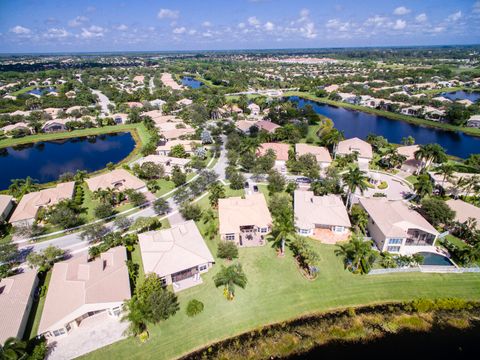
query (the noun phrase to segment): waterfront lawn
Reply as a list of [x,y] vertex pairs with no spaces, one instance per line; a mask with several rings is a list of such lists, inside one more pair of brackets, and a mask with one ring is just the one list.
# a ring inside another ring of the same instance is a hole
[[[417,297],[458,297],[470,299],[478,298],[480,287],[480,274],[433,274],[411,273],[366,276],[354,275],[344,270],[341,260],[334,255],[334,246],[321,244],[313,240],[308,240],[320,255],[320,274],[315,281],[309,281],[301,275],[289,249],[284,258],[279,258],[269,244],[256,248],[241,248],[239,258],[249,281],[245,289],[237,288],[235,301],[227,301],[223,296],[221,288],[214,288],[213,277],[219,270],[221,265],[230,263],[216,257],[216,250],[219,239],[218,234],[215,239],[206,241],[215,258],[216,263],[210,271],[202,276],[204,284],[179,292],[180,311],[173,317],[162,323],[149,326],[150,340],[143,345],[136,338],[129,338],[85,356],[90,359],[114,358],[119,359],[141,358],[146,359],[172,359],[216,341],[227,338],[263,325],[283,321],[307,314],[337,308],[383,302],[412,300]],[[206,305],[204,311],[194,318],[189,318],[185,313],[186,304],[193,299],[198,299]],[[205,209],[209,208],[208,195],[197,202]],[[200,220],[197,224],[203,235],[207,226]],[[264,191],[262,184],[260,190]]]

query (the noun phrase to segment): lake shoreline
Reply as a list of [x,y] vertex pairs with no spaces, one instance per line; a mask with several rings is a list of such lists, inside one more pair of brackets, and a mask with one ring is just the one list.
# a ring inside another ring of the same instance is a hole
[[457,126],[414,117],[366,107],[355,105],[318,97],[312,94],[297,91],[295,92],[287,92],[282,95],[286,98],[293,97],[298,97],[307,100],[313,101],[321,104],[325,104],[338,107],[385,117],[392,120],[401,121],[420,126],[433,128],[453,132],[462,132],[470,136],[480,137],[480,129],[476,128],[462,127]]
[[264,326],[204,347],[181,357],[180,360],[222,359],[243,359],[247,358],[259,360],[273,358],[299,359],[306,358],[305,354],[313,354],[324,347],[350,347],[361,344],[370,344],[377,341],[381,343],[388,336],[402,336],[411,331],[415,336],[432,333],[439,330],[450,329],[465,331],[480,328],[480,301],[466,301],[452,298],[434,300],[418,299],[410,302],[381,304],[346,308],[300,317],[289,321]]

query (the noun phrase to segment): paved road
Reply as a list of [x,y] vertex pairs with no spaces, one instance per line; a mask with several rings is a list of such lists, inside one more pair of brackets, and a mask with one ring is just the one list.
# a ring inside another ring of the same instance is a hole
[[149,81],[149,90],[150,94],[153,94],[155,86],[154,81],[154,76],[152,76]]
[[92,92],[93,94],[98,96],[100,105],[102,110],[102,112],[104,115],[108,115],[110,112],[108,107],[111,103],[107,96],[98,90],[93,90],[92,88]]
[[[72,255],[80,253],[88,250],[88,244],[81,239],[80,236],[81,232],[76,232],[53,239],[32,244],[30,243],[23,243],[19,244],[19,250],[26,253],[33,251],[40,251],[51,245],[67,250]],[[219,160],[212,169],[219,175],[219,181],[224,182],[225,169],[227,162],[224,146],[222,145]],[[172,196],[168,200],[171,211],[166,215],[161,217],[161,219],[168,218],[174,223],[180,222],[182,218],[178,211],[178,205],[174,202]],[[148,217],[157,216],[152,207],[150,206],[137,212],[127,216],[129,218],[134,221],[140,217]],[[116,229],[112,221],[104,225],[113,230]],[[197,177],[193,177],[189,182],[194,180]]]

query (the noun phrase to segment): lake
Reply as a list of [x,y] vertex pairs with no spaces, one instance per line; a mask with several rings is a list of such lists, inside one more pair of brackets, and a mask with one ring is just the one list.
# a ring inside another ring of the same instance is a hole
[[462,100],[466,99],[471,101],[474,102],[478,101],[480,98],[480,92],[469,92],[461,90],[462,91],[447,92],[440,94],[443,96],[451,100]]
[[412,124],[403,121],[393,120],[386,117],[329,105],[295,97],[291,97],[288,99],[302,107],[308,104],[312,106],[317,113],[330,118],[334,121],[335,128],[344,132],[346,138],[357,137],[364,139],[370,134],[374,134],[383,136],[391,142],[400,144],[403,137],[413,136],[418,144],[437,143],[446,149],[448,154],[462,158],[466,158],[473,153],[480,153],[480,137],[476,137],[459,132],[455,132]]
[[397,334],[386,335],[382,338],[362,343],[358,342],[334,342],[319,346],[305,353],[285,358],[289,360],[324,359],[378,359],[382,358],[405,359],[473,359],[478,356],[478,344],[480,341],[480,327],[477,320],[472,327],[464,330],[453,328],[454,327],[434,328],[428,332],[423,332],[403,331]]
[[74,172],[78,170],[84,170],[91,172],[105,168],[107,163],[111,162],[116,163],[128,156],[133,150],[136,144],[130,132],[124,132],[87,137],[82,137],[53,141],[33,143],[0,149],[0,189],[6,189],[11,183],[11,179],[31,177],[42,183],[57,180],[60,175],[66,172]]
[[204,85],[202,82],[195,79],[191,77],[184,77],[181,79],[182,85],[195,89],[199,88]]

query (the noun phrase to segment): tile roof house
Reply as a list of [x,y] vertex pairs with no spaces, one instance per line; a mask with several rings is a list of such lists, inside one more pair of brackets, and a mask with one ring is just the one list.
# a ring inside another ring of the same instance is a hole
[[172,140],[180,138],[182,136],[190,135],[195,133],[195,129],[189,125],[180,120],[173,122],[165,122],[158,124],[156,124],[156,128],[160,130],[160,134],[164,139],[168,140]]
[[196,148],[202,146],[201,141],[195,140],[172,140],[168,141],[163,145],[158,146],[156,150],[157,154],[161,155],[168,156],[172,148],[177,145],[182,145],[184,148],[187,154],[193,154]]
[[326,242],[333,242],[345,240],[349,233],[349,229],[351,225],[346,208],[341,199],[340,196],[331,194],[323,196],[315,196],[312,191],[295,190],[294,195],[294,203],[295,225],[299,234],[306,236],[312,236]]
[[281,126],[270,121],[266,120],[260,120],[255,123],[255,126],[260,130],[266,131],[267,132],[271,134],[275,133],[276,129],[281,128]]
[[9,195],[0,195],[0,223],[6,220],[10,214],[13,208],[13,197]]
[[9,220],[12,225],[16,226],[24,224],[32,224],[40,208],[45,207],[53,206],[59,203],[60,201],[73,198],[75,183],[73,182],[59,183],[56,187],[45,189],[39,191],[26,194],[22,197]]
[[47,339],[66,335],[74,329],[78,327],[83,320],[91,316],[104,312],[113,317],[117,317],[121,314],[124,301],[131,298],[130,280],[126,264],[127,256],[125,247],[119,246],[102,253],[99,258],[89,262],[87,254],[75,257],[68,260],[56,263],[53,268],[51,277],[39,326],[38,333],[45,335]]
[[360,198],[360,204],[369,215],[368,230],[370,235],[375,242],[380,251],[386,251],[397,254],[411,254],[423,251],[435,251],[434,245],[439,233],[434,227],[417,212],[411,209],[402,201],[389,201],[384,198]]
[[58,119],[50,120],[45,122],[42,127],[42,131],[47,133],[56,132],[67,131],[67,125],[66,127],[67,122],[69,122],[73,120],[69,118],[65,118],[67,119]]
[[233,241],[240,246],[257,246],[265,244],[265,237],[271,230],[272,218],[263,194],[256,193],[254,194],[246,195],[245,198],[239,197],[232,197],[223,199],[219,199],[218,209],[219,215],[219,231],[222,240]]
[[149,155],[135,161],[131,163],[131,167],[132,165],[137,164],[141,165],[147,162],[152,162],[159,165],[164,166],[165,174],[169,175],[175,166],[179,167],[180,169],[184,170],[186,166],[191,160],[187,158],[178,158],[161,155]]
[[162,280],[165,286],[172,284],[175,291],[183,290],[188,287],[196,285],[202,282],[200,274],[208,271],[214,262],[214,259],[210,251],[193,220],[191,220],[175,225],[171,228],[163,230],[145,232],[138,235],[144,270],[145,274],[152,273],[156,273]]
[[446,201],[447,205],[455,212],[455,221],[462,223],[466,222],[470,217],[476,221],[476,229],[480,231],[480,208],[464,201],[459,199],[451,199]]
[[467,126],[470,127],[475,127],[480,128],[480,115],[473,115],[468,119],[467,124]]
[[336,156],[342,156],[350,154],[357,153],[358,155],[358,164],[360,169],[364,170],[368,169],[368,165],[370,161],[373,157],[373,153],[372,148],[370,144],[356,137],[346,140],[340,141],[336,147],[334,152]]
[[422,166],[422,161],[420,160],[415,159],[415,152],[419,149],[419,145],[410,145],[406,146],[401,146],[397,148],[397,153],[406,157],[406,159],[402,165],[401,168],[402,170],[407,172],[414,173]]
[[3,344],[8,337],[15,337],[21,339],[23,336],[30,312],[34,294],[38,281],[37,273],[34,271],[28,271],[13,276],[4,278],[0,280],[0,317],[1,321],[0,332],[0,343]]
[[260,113],[260,106],[254,103],[251,103],[246,107],[250,110],[250,114],[253,116],[258,116]]
[[327,148],[323,147],[306,144],[302,143],[297,143],[299,144],[295,144],[295,150],[297,158],[301,156],[306,154],[310,154],[314,155],[321,169],[323,169],[327,167],[331,164],[332,160],[329,152]]
[[100,189],[106,189],[108,188],[117,189],[121,191],[124,191],[128,189],[132,189],[138,191],[146,191],[146,184],[141,180],[124,169],[117,169],[85,180],[89,188],[92,192],[96,191]]
[[28,124],[24,122],[18,122],[18,123],[7,125],[1,128],[5,133],[8,133],[17,130],[23,130],[27,132],[32,133],[32,131]]
[[257,151],[257,155],[262,156],[266,154],[269,149],[273,150],[276,155],[275,167],[282,172],[286,172],[286,162],[288,158],[290,146],[289,144],[279,143],[262,143]]

